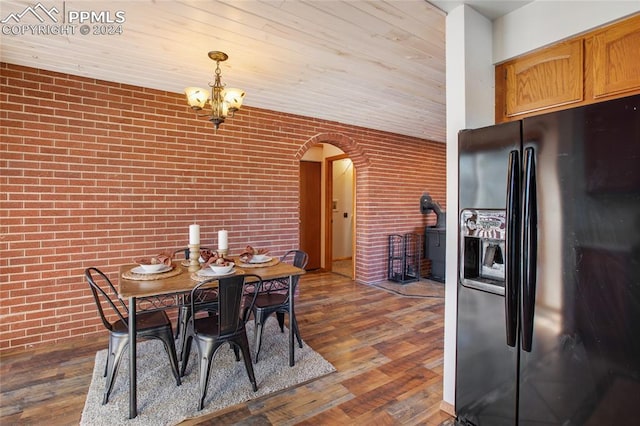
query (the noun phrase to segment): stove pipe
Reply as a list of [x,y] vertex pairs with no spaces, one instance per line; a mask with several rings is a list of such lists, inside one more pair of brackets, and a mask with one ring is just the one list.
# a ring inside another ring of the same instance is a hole
[[422,214],[427,214],[432,210],[436,215],[436,223],[435,228],[446,228],[446,214],[441,208],[438,202],[434,201],[428,193],[424,193],[421,197],[420,202],[420,209]]

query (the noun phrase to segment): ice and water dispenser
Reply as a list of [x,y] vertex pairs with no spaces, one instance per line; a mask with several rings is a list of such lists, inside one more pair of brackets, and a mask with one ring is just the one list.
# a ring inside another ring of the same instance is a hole
[[466,286],[504,295],[505,269],[505,257],[506,217],[505,210],[491,210],[465,209],[461,211],[460,224],[461,255],[460,276],[461,283]]

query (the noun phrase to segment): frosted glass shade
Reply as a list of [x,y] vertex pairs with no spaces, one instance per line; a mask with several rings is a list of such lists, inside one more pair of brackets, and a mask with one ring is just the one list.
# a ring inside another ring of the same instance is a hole
[[185,92],[188,104],[191,108],[199,110],[204,108],[206,104],[210,97],[210,93],[209,90],[196,87],[186,87]]
[[246,93],[242,89],[234,88],[226,88],[224,91],[224,100],[229,106],[229,110],[234,111],[240,109],[242,105],[243,99]]

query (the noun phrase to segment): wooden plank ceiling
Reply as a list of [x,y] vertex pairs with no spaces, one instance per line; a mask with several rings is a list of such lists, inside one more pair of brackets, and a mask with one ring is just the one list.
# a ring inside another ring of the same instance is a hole
[[[54,21],[40,12],[45,21],[39,21],[32,11],[22,12],[37,5],[37,1],[2,0],[0,18],[4,21],[1,39],[1,61],[179,93],[187,86],[205,87],[213,78],[214,63],[207,56],[208,51],[221,50],[229,54],[229,60],[221,64],[223,84],[246,90],[245,105],[324,119],[441,142],[445,142],[445,13],[423,0],[323,0],[134,1],[41,1],[41,7],[50,11],[57,23],[76,26],[74,34],[40,35],[24,30],[18,34],[11,33],[26,24],[52,26]],[[124,18],[121,35],[81,35],[79,22],[71,22],[69,13],[74,11],[107,12],[113,21],[118,10]]]

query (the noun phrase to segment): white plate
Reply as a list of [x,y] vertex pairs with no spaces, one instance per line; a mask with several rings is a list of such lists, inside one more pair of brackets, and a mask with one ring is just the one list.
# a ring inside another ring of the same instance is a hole
[[232,275],[236,272],[236,268],[231,269],[231,271],[222,274],[218,274],[211,269],[207,267],[206,269],[202,269],[197,272],[197,275],[203,277],[222,277]]
[[150,272],[146,270],[140,266],[134,267],[131,271],[132,273],[141,274],[155,274],[167,272],[173,269],[173,268],[174,267],[165,265],[165,266],[157,271]]
[[272,260],[272,257],[266,256],[264,259],[260,260],[259,261],[252,257],[249,263],[252,264],[266,263]]

